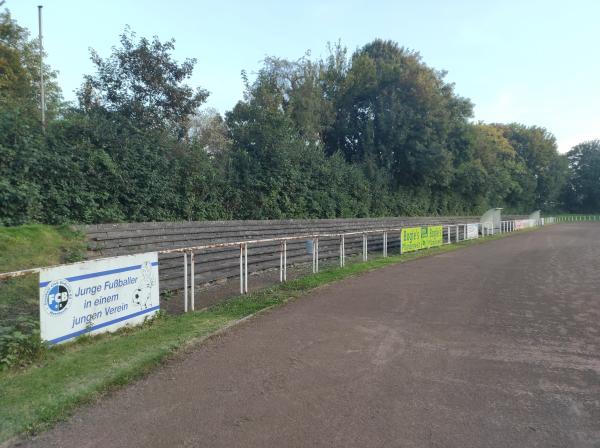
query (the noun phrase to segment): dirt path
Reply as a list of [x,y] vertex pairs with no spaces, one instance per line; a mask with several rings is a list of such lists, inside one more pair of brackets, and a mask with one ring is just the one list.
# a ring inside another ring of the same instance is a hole
[[560,225],[373,272],[319,289],[306,297],[250,321],[150,375],[142,381],[79,411],[71,420],[22,445],[45,447],[440,447],[600,447],[600,224]]

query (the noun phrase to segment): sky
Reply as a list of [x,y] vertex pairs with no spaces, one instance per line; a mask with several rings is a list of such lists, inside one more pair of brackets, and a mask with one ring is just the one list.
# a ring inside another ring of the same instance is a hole
[[127,24],[139,36],[158,36],[161,40],[176,39],[174,57],[181,62],[186,58],[197,58],[197,64],[190,85],[207,89],[211,94],[206,105],[224,113],[242,98],[243,86],[240,74],[243,69],[251,75],[258,70],[266,55],[298,60],[309,50],[313,57],[327,57],[327,43],[341,41],[351,52],[376,38],[389,39],[420,53],[427,65],[448,72],[447,80],[454,83],[456,92],[475,103],[475,121],[494,122],[516,122],[544,127],[556,136],[560,152],[565,152],[578,143],[600,137],[600,0],[503,0],[497,1],[475,0],[370,0],[237,1],[149,0],[7,0],[5,4],[19,24],[37,35],[37,4],[43,4],[44,46],[48,56],[46,62],[59,72],[59,83],[67,100],[73,100],[85,74],[94,73],[88,54],[91,47],[106,58]]

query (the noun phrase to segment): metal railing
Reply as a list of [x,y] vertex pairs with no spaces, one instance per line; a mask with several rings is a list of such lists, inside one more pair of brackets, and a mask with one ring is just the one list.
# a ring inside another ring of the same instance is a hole
[[592,221],[600,221],[600,215],[568,215],[564,216],[559,216],[555,218],[555,222],[569,222]]
[[[195,310],[195,274],[196,256],[199,252],[219,248],[232,248],[239,247],[239,272],[240,294],[248,294],[248,246],[257,244],[279,242],[279,282],[287,282],[287,243],[291,241],[306,240],[311,242],[312,250],[312,273],[319,273],[319,239],[339,239],[339,266],[343,268],[346,264],[346,238],[354,236],[362,236],[362,246],[361,253],[363,262],[368,261],[368,236],[380,234],[382,239],[382,257],[388,257],[388,239],[389,233],[397,233],[400,240],[400,254],[403,254],[401,234],[403,228],[432,226],[431,224],[348,232],[306,234],[272,238],[246,240],[234,242],[225,242],[156,251],[160,254],[182,253],[183,257],[184,279],[183,283],[184,297],[184,311]],[[442,225],[442,244],[450,244],[468,239],[468,226],[477,224],[477,237],[492,236],[496,233],[507,233],[535,226],[540,226],[562,221],[558,218],[551,217],[537,220],[513,220],[501,221],[498,227],[491,223],[471,223]],[[0,273],[0,280],[19,277],[39,273],[43,268],[34,268],[10,272]],[[70,263],[74,265],[79,263]]]
[[[382,240],[382,257],[388,257],[388,233],[401,233],[403,227],[350,232],[309,234],[263,239],[259,239],[203,245],[158,251],[159,254],[178,253],[184,253],[184,310],[188,312],[188,300],[191,310],[194,310],[195,301],[194,252],[227,247],[240,247],[239,266],[240,294],[248,294],[248,245],[275,242],[280,242],[279,282],[287,282],[287,243],[291,241],[306,240],[311,242],[312,251],[312,273],[319,273],[319,239],[334,238],[339,239],[339,266],[343,268],[346,264],[346,254],[345,243],[347,237],[362,235],[362,246],[361,253],[363,262],[368,261],[368,235],[375,234],[381,234]],[[466,223],[464,224],[456,224],[442,225],[443,231],[446,235],[446,241],[442,244],[453,244],[452,237],[454,233],[454,243],[468,239],[467,234],[468,225],[478,225],[478,237],[493,236],[496,232],[496,228],[492,225],[476,223]],[[540,226],[556,222],[555,218],[551,217],[537,220],[530,219],[501,221],[498,233],[508,233],[531,227]],[[188,285],[188,253],[190,261],[190,280]],[[401,237],[400,239],[400,254],[403,254]],[[421,227],[416,224],[409,227]]]

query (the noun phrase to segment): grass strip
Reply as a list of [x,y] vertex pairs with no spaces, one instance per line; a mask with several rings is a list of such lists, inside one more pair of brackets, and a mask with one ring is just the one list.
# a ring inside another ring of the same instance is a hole
[[466,241],[412,253],[391,256],[348,265],[343,268],[332,268],[276,286],[260,290],[245,296],[238,296],[202,311],[173,316],[162,315],[140,327],[124,329],[116,333],[90,337],[83,337],[72,343],[52,348],[40,362],[23,369],[0,372],[0,444],[18,435],[36,433],[69,416],[77,406],[95,399],[109,390],[129,383],[142,376],[180,350],[248,316],[298,297],[317,287],[382,267],[447,252],[516,234],[503,234],[482,239]]
[[4,272],[41,266],[45,266],[82,260],[85,251],[84,235],[67,226],[53,226],[37,224],[30,224],[14,227],[0,227],[0,272]]
[[[84,235],[77,232],[66,226],[52,226],[36,224],[13,227],[0,227],[0,272],[6,272],[14,270],[53,265],[82,260],[85,252],[85,246]],[[13,322],[20,316],[37,316],[39,307],[39,287],[36,275],[0,281],[0,326],[6,326]]]

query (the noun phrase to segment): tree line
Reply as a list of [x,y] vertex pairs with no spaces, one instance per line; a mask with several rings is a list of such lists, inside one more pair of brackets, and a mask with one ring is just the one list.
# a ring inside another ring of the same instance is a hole
[[580,144],[566,155],[559,155],[554,136],[544,128],[519,124],[488,124],[473,122],[473,103],[457,94],[442,72],[426,65],[419,54],[390,41],[374,40],[351,54],[340,44],[331,45],[326,58],[311,58],[309,53],[295,61],[268,56],[252,79],[243,71],[244,95],[224,116],[204,106],[210,92],[187,84],[197,61],[191,58],[180,63],[173,59],[174,41],[142,38],[127,28],[108,57],[90,52],[95,71],[84,78],[73,103],[63,101],[55,70],[45,65],[47,121],[44,129],[40,124],[38,43],[4,10],[0,16],[0,223],[8,226],[24,223],[91,223],[129,221],[361,217],[399,215],[479,214],[491,207],[503,207],[509,212],[529,212],[533,210],[585,212],[600,210],[600,140]]

